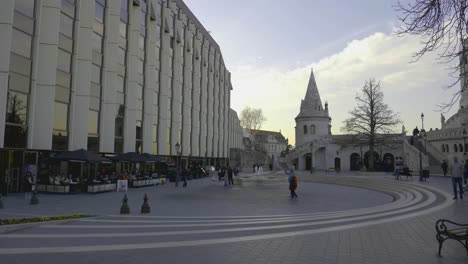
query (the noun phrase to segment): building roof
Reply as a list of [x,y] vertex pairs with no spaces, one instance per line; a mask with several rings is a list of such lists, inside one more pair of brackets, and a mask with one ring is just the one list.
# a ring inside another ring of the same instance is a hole
[[299,115],[295,118],[306,117],[329,117],[327,108],[323,108],[321,99],[316,82],[314,74],[312,68],[307,89],[305,97],[301,102],[301,106]]
[[191,23],[193,23],[196,27],[202,34],[202,35],[208,39],[212,45],[216,47],[220,54],[220,60],[224,62],[220,48],[218,44],[215,40],[211,35],[210,33],[197,18],[192,12],[189,7],[185,4],[183,0],[170,0],[176,3],[179,8],[183,9],[184,12],[187,16]]
[[259,143],[266,142],[269,136],[271,136],[279,142],[277,143],[282,143],[286,144],[288,143],[288,139],[287,139],[283,136],[281,132],[272,131],[260,130],[252,130],[254,129],[250,130],[250,134],[254,135],[255,139],[255,141]]

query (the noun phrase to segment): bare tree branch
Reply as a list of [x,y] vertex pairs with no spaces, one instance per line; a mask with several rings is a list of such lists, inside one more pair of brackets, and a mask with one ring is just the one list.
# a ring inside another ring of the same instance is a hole
[[438,51],[439,59],[446,63],[452,64],[456,59],[463,58],[455,66],[451,67],[451,75],[456,77],[457,81],[450,84],[445,88],[454,88],[459,82],[462,88],[452,95],[451,100],[446,103],[442,103],[438,106],[442,112],[448,112],[458,100],[461,94],[468,85],[467,80],[465,77],[467,48],[465,44],[465,40],[468,35],[468,22],[467,18],[468,4],[468,0],[414,0],[414,3],[404,5],[400,2],[395,6],[395,10],[401,14],[399,18],[401,25],[396,34],[400,36],[411,35],[417,35],[421,37],[421,44],[422,48],[413,54],[416,62],[427,53],[430,52]]
[[391,132],[393,128],[401,122],[397,114],[392,111],[383,101],[383,93],[380,87],[380,83],[375,81],[374,79],[369,79],[365,84],[361,91],[361,94],[356,95],[357,106],[348,113],[352,116],[344,121],[344,125],[341,130],[349,133],[355,135],[355,138],[359,138],[361,142],[364,140],[368,143],[370,152],[369,165],[370,170],[374,170],[374,148],[376,144],[383,144],[383,143]]

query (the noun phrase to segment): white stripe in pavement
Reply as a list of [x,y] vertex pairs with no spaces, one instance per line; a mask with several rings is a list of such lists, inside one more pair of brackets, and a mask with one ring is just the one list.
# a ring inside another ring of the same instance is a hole
[[[431,204],[436,200],[436,196],[432,193],[424,190],[423,191],[427,192],[428,199],[422,203],[408,208],[387,212],[371,215],[332,220],[321,221],[309,223],[292,224],[268,226],[236,228],[230,228],[210,230],[195,230],[173,231],[152,232],[136,233],[103,233],[81,234],[8,234],[0,235],[0,238],[79,238],[97,238],[120,237],[138,237],[179,235],[200,234],[236,232],[267,230],[303,227],[324,224],[330,224],[362,220],[370,219],[379,217],[390,216],[414,210],[425,207]],[[419,211],[419,215],[424,213],[427,210]],[[393,216],[397,218],[399,216]],[[387,219],[393,219],[391,217]]]
[[[364,189],[370,189],[379,192],[383,191],[378,187],[384,186],[388,187],[391,186],[396,188],[390,190],[395,191],[401,190],[397,188],[406,188],[410,187],[400,183],[387,182],[386,180],[381,180],[371,179],[367,181],[360,179],[346,179],[346,181],[336,182],[335,179],[326,179],[325,177],[324,181],[307,181],[309,182],[314,182],[324,184],[333,184],[346,186],[359,188]],[[141,218],[175,219],[234,219],[266,218],[275,217],[285,217],[292,216],[289,214],[276,214],[274,215],[259,215],[251,216],[253,215],[231,216],[222,215],[206,216],[147,216],[133,216],[111,215],[107,215],[105,216],[122,218],[124,217]],[[294,214],[297,215],[309,215],[310,213],[306,214]],[[374,184],[367,186],[365,184]]]
[[[155,223],[155,221],[142,221],[120,220],[93,220],[90,222],[99,222],[108,223],[112,222],[127,223],[138,223],[138,225],[131,226],[125,225],[70,225],[62,226],[52,225],[42,226],[42,228],[47,228],[68,229],[72,228],[93,229],[103,229],[128,228],[172,227],[199,227],[206,226],[210,227],[215,226],[241,225],[254,224],[278,223],[285,222],[293,222],[309,220],[318,220],[327,218],[331,218],[355,216],[362,214],[367,214],[379,212],[392,209],[391,207],[380,206],[372,210],[367,209],[363,210],[349,210],[345,213],[341,212],[331,212],[301,217],[295,216],[284,218],[277,218],[273,220],[247,221],[249,220],[229,220],[236,222],[231,223],[226,220],[223,223],[218,220],[213,221],[191,222],[195,224],[187,224],[191,221],[179,221],[175,220],[172,222],[181,222],[186,224],[160,224],[162,222],[156,222],[159,224],[142,225],[140,224],[143,222]],[[420,201],[422,197],[419,195],[410,203],[405,202],[403,205],[407,207]],[[84,219],[83,221],[89,222],[89,220]],[[166,223],[171,221],[162,221]],[[396,208],[403,208],[401,207],[393,207]]]
[[[260,221],[270,219],[281,219],[294,218],[300,216],[304,216],[321,215],[333,213],[333,214],[349,212],[364,211],[368,211],[373,208],[380,208],[384,206],[394,206],[405,203],[413,197],[408,197],[410,192],[414,191],[414,189],[407,189],[410,191],[402,192],[401,188],[400,190],[387,189],[388,192],[393,191],[395,196],[400,196],[394,202],[367,208],[352,209],[340,211],[315,213],[279,215],[271,215],[263,217],[255,216],[224,216],[196,217],[174,216],[145,216],[131,215],[127,216],[121,215],[110,215],[102,216],[101,218],[109,217],[116,218],[133,219],[129,220],[93,219],[82,219],[81,222],[104,222],[127,223],[156,223],[154,222],[163,223],[199,223],[201,220],[205,223],[234,222],[253,221]],[[149,220],[136,220],[139,219],[187,219],[185,220],[167,220],[163,221]],[[204,220],[206,219],[218,219],[216,220]],[[402,200],[403,198],[407,200]]]
[[[199,240],[168,242],[145,243],[133,244],[109,245],[75,246],[67,247],[44,247],[22,248],[4,248],[0,249],[0,255],[23,254],[33,254],[62,253],[85,252],[110,251],[132,250],[141,249],[151,249],[177,247],[197,246],[230,243],[243,242],[268,239],[274,239],[288,237],[309,235],[327,232],[331,232],[362,227],[386,223],[406,219],[420,215],[420,212],[415,212],[410,214],[398,216],[390,218],[350,224],[339,226],[290,232],[286,232],[270,234],[237,237]],[[447,199],[444,203],[426,210],[424,211],[427,213],[435,212],[444,208],[452,203],[452,202]]]
[[[111,229],[125,226],[131,228],[163,227],[190,227],[213,226],[238,225],[271,223],[310,220],[328,218],[334,218],[348,216],[353,216],[391,210],[398,208],[407,207],[420,201],[422,197],[417,195],[413,195],[412,199],[401,200],[401,203],[394,203],[381,206],[359,209],[334,212],[319,213],[302,216],[292,215],[290,217],[274,218],[270,218],[255,220],[248,219],[242,220],[226,220],[222,221],[218,220],[190,221],[183,221],[179,220],[167,221],[141,220],[122,220],[100,219],[82,219],[78,222],[115,223],[132,223],[139,224],[134,226],[122,225],[68,225],[64,226],[60,225],[45,225],[40,228],[55,228],[59,229],[80,228],[100,228]],[[151,223],[149,224],[142,224],[143,223]]]
[[277,223],[293,222],[321,220],[332,218],[356,216],[388,211],[395,209],[409,207],[419,202],[423,197],[419,194],[409,203],[405,203],[398,207],[387,207],[383,206],[372,209],[374,210],[348,211],[345,213],[330,212],[327,214],[297,217],[279,218],[272,220],[263,220],[247,221],[249,220],[230,222],[218,222],[220,221],[213,222],[209,221],[197,222],[190,224],[186,222],[181,222],[184,224],[161,224],[157,222],[159,224],[140,224],[143,223],[155,223],[155,221],[148,221],[116,220],[91,220],[84,219],[79,222],[91,222],[114,223],[136,223],[139,225],[59,225],[45,225],[40,228],[66,229],[108,229],[123,228],[130,229],[153,228],[182,227],[210,227],[219,226],[242,225]]

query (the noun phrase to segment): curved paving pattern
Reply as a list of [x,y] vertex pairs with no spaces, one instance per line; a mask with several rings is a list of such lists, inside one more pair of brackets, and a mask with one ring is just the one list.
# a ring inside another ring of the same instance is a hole
[[40,227],[15,233],[0,235],[0,255],[7,255],[41,253],[62,253],[167,248],[189,246],[207,245],[301,236],[368,226],[396,221],[431,213],[442,209],[453,203],[448,194],[434,188],[416,183],[400,182],[354,177],[345,178],[341,177],[316,177],[306,180],[319,183],[334,184],[370,189],[388,194],[394,198],[393,202],[378,206],[345,211],[308,213],[288,215],[262,215],[191,217],[159,216],[126,216],[112,215],[75,221],[64,224],[44,225]]

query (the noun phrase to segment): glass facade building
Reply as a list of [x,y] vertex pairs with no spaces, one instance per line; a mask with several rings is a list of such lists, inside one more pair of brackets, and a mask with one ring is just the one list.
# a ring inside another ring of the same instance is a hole
[[[25,164],[36,164],[51,153],[83,148],[105,154],[132,152],[148,153],[164,157],[179,155],[184,159],[204,160],[206,164],[228,159],[231,142],[238,142],[230,139],[230,93],[232,89],[229,72],[225,66],[219,46],[182,0],[93,0],[89,1],[77,0],[44,1],[24,0],[2,0],[2,11],[0,21],[4,25],[0,31],[0,130],[0,176],[12,173],[13,168],[20,171]],[[181,145],[179,153],[175,149],[176,142]]]

